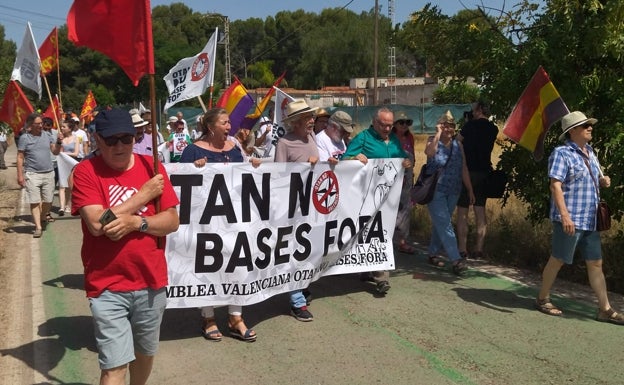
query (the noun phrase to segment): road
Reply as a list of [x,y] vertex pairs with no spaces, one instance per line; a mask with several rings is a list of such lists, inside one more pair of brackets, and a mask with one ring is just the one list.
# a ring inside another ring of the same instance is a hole
[[[465,277],[457,278],[447,270],[434,268],[426,263],[426,255],[422,251],[415,255],[397,254],[397,270],[390,275],[392,288],[385,298],[376,298],[373,286],[359,281],[356,275],[325,277],[312,285],[313,301],[310,308],[316,320],[305,324],[288,315],[288,298],[284,294],[245,308],[244,319],[258,332],[258,341],[250,344],[226,337],[219,343],[205,341],[199,334],[199,311],[195,309],[167,310],[163,321],[160,348],[149,384],[428,384],[623,384],[621,344],[624,328],[594,321],[595,304],[588,287],[558,282],[555,301],[566,313],[561,317],[550,317],[533,310],[538,277],[524,272],[473,261]],[[83,292],[80,256],[81,232],[78,218],[64,217],[49,225],[41,239],[32,239],[27,213],[18,207],[18,220],[5,230],[5,244],[15,250],[12,270],[6,277],[3,305],[10,315],[2,320],[9,333],[0,343],[0,384],[93,384],[98,382],[99,372],[88,303]],[[227,337],[226,310],[220,307],[217,311],[218,322]],[[622,309],[622,299],[611,294],[617,309]]]

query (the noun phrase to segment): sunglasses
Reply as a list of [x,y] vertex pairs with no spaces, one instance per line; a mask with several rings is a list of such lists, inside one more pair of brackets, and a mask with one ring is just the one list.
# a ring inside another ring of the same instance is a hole
[[400,125],[406,125],[411,126],[413,124],[413,120],[410,119],[406,120],[400,119],[402,120],[397,120],[397,122],[396,123]]
[[114,136],[105,138],[102,138],[105,144],[110,147],[114,146],[120,141],[122,142],[121,143],[126,145],[131,144],[135,136],[131,135],[123,135],[125,136],[118,137]]
[[588,123],[585,123],[579,126],[585,129],[590,128],[588,127],[592,127],[592,124]]

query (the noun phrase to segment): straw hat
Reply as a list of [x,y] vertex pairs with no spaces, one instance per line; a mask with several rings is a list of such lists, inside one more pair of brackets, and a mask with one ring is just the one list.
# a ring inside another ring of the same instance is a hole
[[132,119],[132,122],[134,127],[136,128],[145,126],[149,124],[149,122],[144,120],[137,114],[133,114],[131,115]]
[[296,118],[304,114],[309,113],[313,113],[317,111],[317,107],[312,108],[308,106],[308,105],[304,99],[296,99],[287,104],[286,108],[285,115],[281,120],[285,123],[293,121]]
[[449,109],[438,119],[437,124],[444,123],[455,124],[455,121],[453,116]]
[[574,111],[569,113],[563,117],[561,122],[562,126],[562,133],[559,137],[560,142],[565,139],[565,135],[568,131],[585,123],[589,123],[589,124],[593,125],[597,123],[597,119],[593,118],[587,118],[585,114],[579,111]]

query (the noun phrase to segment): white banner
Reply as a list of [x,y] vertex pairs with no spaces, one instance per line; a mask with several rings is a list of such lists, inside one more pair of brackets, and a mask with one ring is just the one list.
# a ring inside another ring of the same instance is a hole
[[209,164],[200,170],[190,163],[170,163],[166,168],[181,203],[178,207],[180,222],[179,230],[167,237],[166,252],[169,272],[168,307],[178,308],[233,304],[246,305],[260,302],[274,295],[304,288],[324,275],[395,269],[392,241],[403,177],[402,159],[372,159],[365,165],[358,161],[343,161],[333,168],[323,162],[312,167],[307,163],[264,163],[254,169],[249,163]]
[[167,101],[164,107],[164,111],[178,102],[202,95],[205,91],[207,87],[213,85],[215,63],[218,31],[217,28],[202,51],[195,56],[181,59],[169,72],[164,78],[169,94]]
[[36,43],[35,42],[30,23],[28,21],[22,44],[17,52],[13,70],[10,80],[17,80],[25,87],[26,87],[38,93],[39,99],[41,99],[42,89],[40,73],[40,59]]
[[70,174],[75,166],[79,162],[65,153],[60,151],[57,158],[57,163],[59,176],[58,182],[60,187],[68,188],[68,179]]

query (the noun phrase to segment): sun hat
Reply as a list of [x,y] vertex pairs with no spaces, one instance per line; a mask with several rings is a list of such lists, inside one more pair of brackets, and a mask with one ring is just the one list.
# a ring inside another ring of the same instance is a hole
[[315,118],[324,117],[330,117],[331,114],[326,110],[323,108],[321,108],[317,110],[315,114]]
[[592,125],[597,123],[597,119],[593,118],[587,118],[585,114],[579,111],[573,111],[564,116],[561,121],[562,127],[562,133],[559,137],[560,142],[565,139],[565,135],[568,131],[585,123],[588,123]]
[[103,110],[98,113],[94,120],[95,124],[95,130],[101,137],[106,138],[119,134],[125,134],[134,135],[136,134],[136,130],[133,124],[131,116],[126,110],[118,109],[112,109],[110,110]]
[[336,111],[330,116],[329,120],[337,124],[348,133],[353,133],[353,122],[351,117],[348,113],[341,111]]
[[149,122],[144,120],[137,114],[132,114],[131,116],[133,124],[134,127],[136,128],[145,126],[149,124]]
[[455,121],[453,116],[449,109],[438,119],[437,123],[446,123],[455,124]]
[[172,116],[170,117],[169,117],[168,121],[171,123],[177,122],[179,120],[176,116]]
[[284,123],[289,122],[302,115],[308,113],[313,113],[317,111],[317,107],[312,108],[308,106],[308,105],[304,99],[295,99],[286,105],[285,115],[282,120]]
[[407,125],[410,126],[413,124],[413,119],[408,118],[408,117],[405,112],[401,111],[395,113],[394,124],[395,126],[397,122],[402,120],[405,121],[406,121]]

